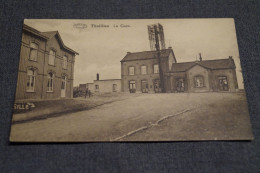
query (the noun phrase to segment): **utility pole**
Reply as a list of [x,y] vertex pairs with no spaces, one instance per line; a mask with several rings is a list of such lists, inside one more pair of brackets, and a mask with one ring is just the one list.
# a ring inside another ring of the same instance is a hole
[[161,92],[164,93],[165,93],[164,81],[164,77],[163,73],[161,60],[160,55],[160,49],[159,38],[158,34],[159,35],[158,29],[156,25],[154,25],[155,42],[155,46],[157,54],[158,62],[159,69],[160,81]]

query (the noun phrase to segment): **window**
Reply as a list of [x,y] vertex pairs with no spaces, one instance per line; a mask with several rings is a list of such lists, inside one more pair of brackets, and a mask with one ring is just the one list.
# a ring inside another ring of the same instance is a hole
[[29,92],[34,92],[35,82],[35,70],[31,69],[30,68],[27,72],[27,82],[26,91]]
[[147,67],[145,66],[141,66],[141,74],[147,74]]
[[99,89],[99,85],[95,85],[95,91],[97,91],[98,93]]
[[136,89],[135,81],[130,81],[129,84],[129,89]]
[[51,71],[49,74],[48,72],[48,79],[47,88],[47,92],[53,92],[53,85],[54,75]]
[[113,84],[113,90],[114,92],[117,91],[117,84]]
[[49,65],[55,65],[55,60],[56,52],[52,50],[50,50],[49,53]]
[[159,73],[159,68],[158,64],[155,64],[154,67],[154,73]]
[[66,88],[66,82],[67,78],[64,74],[62,77],[61,90],[65,90]]
[[204,81],[202,76],[195,76],[195,87],[199,87],[197,88],[202,87],[204,86]]
[[134,67],[129,67],[129,75],[134,75]]
[[63,56],[63,68],[66,69],[67,69],[67,63],[68,59],[67,56]]
[[30,60],[37,61],[38,49],[38,45],[35,43],[30,43],[30,53],[29,58]]

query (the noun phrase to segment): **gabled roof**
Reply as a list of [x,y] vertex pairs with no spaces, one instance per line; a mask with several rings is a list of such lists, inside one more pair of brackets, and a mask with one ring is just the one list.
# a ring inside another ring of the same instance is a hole
[[31,27],[25,24],[23,26],[23,30],[27,31],[42,38],[46,40],[49,38],[44,35],[39,31],[34,28]]
[[57,35],[57,36],[62,48],[68,51],[77,55],[78,55],[80,54],[75,51],[71,49],[64,44],[58,31],[42,32],[39,31],[25,24],[24,23],[23,29],[36,35],[44,39],[48,40]]
[[231,69],[235,68],[235,64],[233,59],[232,58],[229,58],[225,59],[209,60],[199,61],[191,62],[177,63],[173,63],[172,65],[171,72],[184,72],[188,70],[194,66],[197,65],[199,65],[205,68],[210,69]]
[[[128,52],[126,56],[121,60],[121,62],[130,61],[138,60],[153,59],[157,58],[157,51],[145,51],[141,52],[136,52],[132,53]],[[171,49],[163,49],[165,50],[161,50],[160,58],[161,56],[161,58],[165,57],[169,57],[169,56],[172,51],[173,54],[173,50]]]
[[48,32],[41,32],[41,34],[47,37],[49,38],[47,39],[49,39],[56,35],[58,31],[50,31]]

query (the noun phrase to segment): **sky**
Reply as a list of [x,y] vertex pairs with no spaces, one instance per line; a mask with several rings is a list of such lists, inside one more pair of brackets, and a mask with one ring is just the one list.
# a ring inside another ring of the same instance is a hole
[[184,62],[195,61],[199,56],[200,52],[203,60],[222,59],[232,56],[235,61],[239,88],[244,89],[239,56],[234,20],[231,18],[210,18],[206,19],[130,19],[120,20],[116,19],[110,20],[86,20],[56,19],[25,19],[24,23],[42,32],[58,30],[64,43],[68,47],[80,53],[75,59],[74,78],[74,86],[84,83],[92,83],[96,78],[98,72],[100,76],[100,80],[107,79],[121,79],[121,65],[120,61],[123,59],[127,52],[137,52],[150,50],[147,25],[159,23],[163,26],[166,48],[171,46],[178,62]]

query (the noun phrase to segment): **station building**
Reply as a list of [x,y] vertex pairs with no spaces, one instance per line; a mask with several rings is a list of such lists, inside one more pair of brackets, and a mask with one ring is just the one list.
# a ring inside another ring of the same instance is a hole
[[137,92],[148,93],[161,92],[161,81],[164,82],[165,91],[169,93],[172,92],[191,92],[232,91],[236,91],[238,87],[236,72],[236,67],[233,58],[231,57],[225,59],[207,60],[202,60],[202,56],[198,61],[190,62],[178,63],[171,47],[167,49],[160,50],[160,58],[161,68],[163,75],[163,80],[160,80],[159,67],[159,63],[157,55],[157,51],[152,51],[136,52],[132,53],[128,52],[126,56],[121,61],[121,68],[122,90],[124,92],[128,92],[133,93]]

